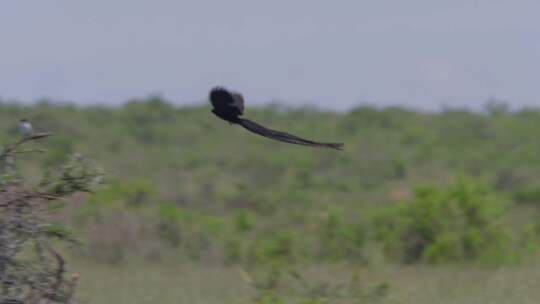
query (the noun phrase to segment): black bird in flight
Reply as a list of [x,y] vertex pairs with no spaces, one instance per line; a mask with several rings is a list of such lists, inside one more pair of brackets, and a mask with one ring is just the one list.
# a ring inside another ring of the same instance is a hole
[[321,143],[305,139],[283,132],[269,129],[248,119],[241,118],[244,111],[244,100],[241,94],[234,92],[230,92],[221,87],[215,87],[210,92],[209,98],[213,106],[212,112],[218,117],[232,124],[238,124],[251,132],[276,140],[289,143],[308,146],[317,147],[330,148],[339,150],[343,150],[343,144],[339,143]]

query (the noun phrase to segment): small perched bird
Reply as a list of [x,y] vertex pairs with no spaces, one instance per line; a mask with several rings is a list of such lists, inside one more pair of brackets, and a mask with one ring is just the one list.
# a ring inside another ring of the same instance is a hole
[[19,121],[19,123],[18,128],[20,133],[26,138],[34,135],[34,132],[31,123],[25,118],[24,118]]
[[213,107],[212,113],[213,113],[218,117],[232,124],[238,124],[240,125],[249,131],[265,137],[284,142],[301,145],[316,147],[330,148],[339,150],[343,149],[343,143],[321,143],[301,138],[294,135],[279,131],[269,129],[248,119],[241,118],[244,111],[244,100],[241,94],[234,92],[230,92],[221,87],[215,87],[210,92],[209,97]]

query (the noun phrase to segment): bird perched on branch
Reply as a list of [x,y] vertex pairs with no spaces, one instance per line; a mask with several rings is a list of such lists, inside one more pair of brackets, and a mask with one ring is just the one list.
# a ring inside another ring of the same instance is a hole
[[19,122],[18,127],[17,127],[22,136],[24,141],[40,139],[44,137],[46,137],[50,136],[50,134],[45,132],[35,132],[29,120],[25,118],[21,118]]
[[209,98],[213,106],[212,112],[218,117],[232,124],[238,124],[240,125],[249,131],[265,137],[284,142],[301,145],[316,147],[330,148],[339,150],[343,149],[343,143],[321,143],[301,138],[294,135],[283,132],[269,129],[250,120],[241,117],[244,111],[244,100],[241,94],[235,92],[231,92],[221,87],[215,87],[210,92]]

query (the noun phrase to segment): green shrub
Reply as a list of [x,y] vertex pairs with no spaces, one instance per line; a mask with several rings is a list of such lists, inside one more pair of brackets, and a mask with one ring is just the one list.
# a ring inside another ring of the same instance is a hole
[[367,228],[365,223],[357,218],[353,220],[345,220],[343,214],[336,212],[330,212],[322,223],[321,228],[321,233],[318,242],[320,248],[319,253],[320,257],[332,260],[340,260],[345,259],[357,261],[361,261],[365,259],[364,252],[364,247],[367,241]]
[[517,202],[530,203],[540,203],[540,186],[536,185],[531,185],[527,186],[521,187],[514,192],[514,198]]
[[210,247],[216,246],[216,241],[220,239],[220,235],[224,227],[224,222],[220,218],[211,215],[177,206],[171,203],[161,203],[159,207],[158,218],[158,234],[161,239],[173,247],[179,247],[185,255],[195,259],[206,256]]
[[249,245],[248,254],[248,258],[250,262],[262,264],[271,264],[276,263],[280,264],[292,261],[295,254],[294,246],[295,240],[290,232],[280,232],[275,235],[265,236],[260,236]]
[[376,237],[382,241],[387,252],[391,255],[398,255],[407,262],[412,262],[422,259],[434,262],[445,261],[473,260],[478,259],[494,262],[501,262],[512,257],[509,253],[509,234],[503,225],[502,221],[507,209],[505,202],[483,185],[470,179],[459,178],[447,187],[426,186],[417,188],[414,193],[414,197],[409,201],[400,203],[382,211],[375,218]]
[[241,233],[247,232],[253,229],[254,224],[254,220],[252,215],[251,214],[245,211],[241,211],[236,215],[235,220],[235,225],[236,231],[240,232]]

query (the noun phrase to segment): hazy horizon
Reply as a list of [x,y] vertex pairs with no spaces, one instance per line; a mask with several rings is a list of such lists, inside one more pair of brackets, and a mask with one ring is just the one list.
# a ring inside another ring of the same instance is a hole
[[403,3],[380,1],[372,3],[309,1],[258,3],[237,0],[220,3],[208,1],[107,1],[77,2],[57,0],[42,2],[3,2],[0,8],[0,36],[3,40],[0,55],[0,99],[7,100],[35,101],[42,98],[88,104],[118,105],[130,99],[158,94],[177,105],[203,103],[211,86],[220,85],[242,92],[249,106],[278,102],[292,106],[309,105],[324,109],[345,110],[364,102],[378,106],[398,105],[425,110],[437,110],[443,106],[481,108],[490,97],[505,100],[513,107],[540,106],[540,94],[537,83],[540,75],[540,21],[537,17],[540,1],[449,1],[442,3],[414,0]]

